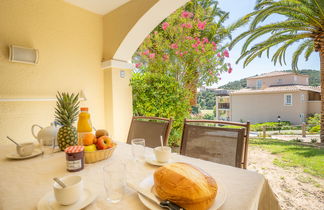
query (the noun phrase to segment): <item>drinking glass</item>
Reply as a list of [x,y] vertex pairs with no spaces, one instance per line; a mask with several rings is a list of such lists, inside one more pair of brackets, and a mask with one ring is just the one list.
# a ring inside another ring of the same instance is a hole
[[54,151],[55,144],[54,146],[55,139],[53,138],[52,140],[48,139],[40,139],[40,141],[39,142],[42,153],[43,158],[45,156],[50,156]]
[[145,139],[137,138],[135,140],[134,138],[131,142],[132,147],[132,151],[133,157],[135,161],[144,160],[145,154]]
[[106,191],[107,199],[109,202],[113,203],[117,203],[123,198],[125,185],[125,165],[123,162],[115,160],[115,161],[110,162],[103,168],[104,182],[104,186]]

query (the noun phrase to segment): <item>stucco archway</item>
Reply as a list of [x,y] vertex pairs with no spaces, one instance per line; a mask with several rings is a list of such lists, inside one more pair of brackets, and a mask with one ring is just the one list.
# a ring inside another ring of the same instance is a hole
[[105,112],[106,126],[111,133],[114,139],[122,141],[126,140],[132,115],[132,91],[129,82],[133,67],[131,63],[132,56],[148,34],[161,22],[173,12],[190,0],[153,0],[149,1],[145,0],[134,0],[127,3],[104,16],[103,31],[103,58],[102,67],[104,70],[105,102]]
[[108,14],[104,16],[104,57],[103,61],[114,60],[129,62],[130,64],[132,56],[138,47],[149,33],[164,19],[177,9],[190,0],[169,0],[149,1],[137,0],[135,1],[131,1]]

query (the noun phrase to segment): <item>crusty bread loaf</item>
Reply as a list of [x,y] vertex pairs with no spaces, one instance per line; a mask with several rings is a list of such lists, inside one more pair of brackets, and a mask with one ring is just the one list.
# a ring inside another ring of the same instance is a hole
[[154,192],[160,199],[164,200],[168,200],[175,203],[188,210],[204,210],[209,208],[213,203],[216,196],[218,187],[215,180],[210,176],[200,169],[186,163],[181,163],[179,162],[166,165],[156,170],[154,174]]

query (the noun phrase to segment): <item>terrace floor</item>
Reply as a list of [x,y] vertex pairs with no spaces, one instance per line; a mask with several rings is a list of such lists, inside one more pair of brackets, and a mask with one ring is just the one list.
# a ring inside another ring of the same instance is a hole
[[285,167],[274,164],[274,161],[281,158],[280,154],[273,154],[270,150],[254,145],[252,139],[252,143],[249,148],[249,161],[248,170],[254,170],[264,175],[268,180],[274,192],[278,197],[283,210],[311,210],[324,209],[324,178],[321,178],[324,174],[319,174],[319,176],[315,176],[304,172],[304,168],[300,167]]

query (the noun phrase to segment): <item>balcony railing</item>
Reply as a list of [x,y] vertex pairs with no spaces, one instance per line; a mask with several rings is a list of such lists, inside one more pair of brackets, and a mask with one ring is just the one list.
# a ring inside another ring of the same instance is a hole
[[230,104],[228,103],[218,103],[218,109],[229,109],[230,108]]

